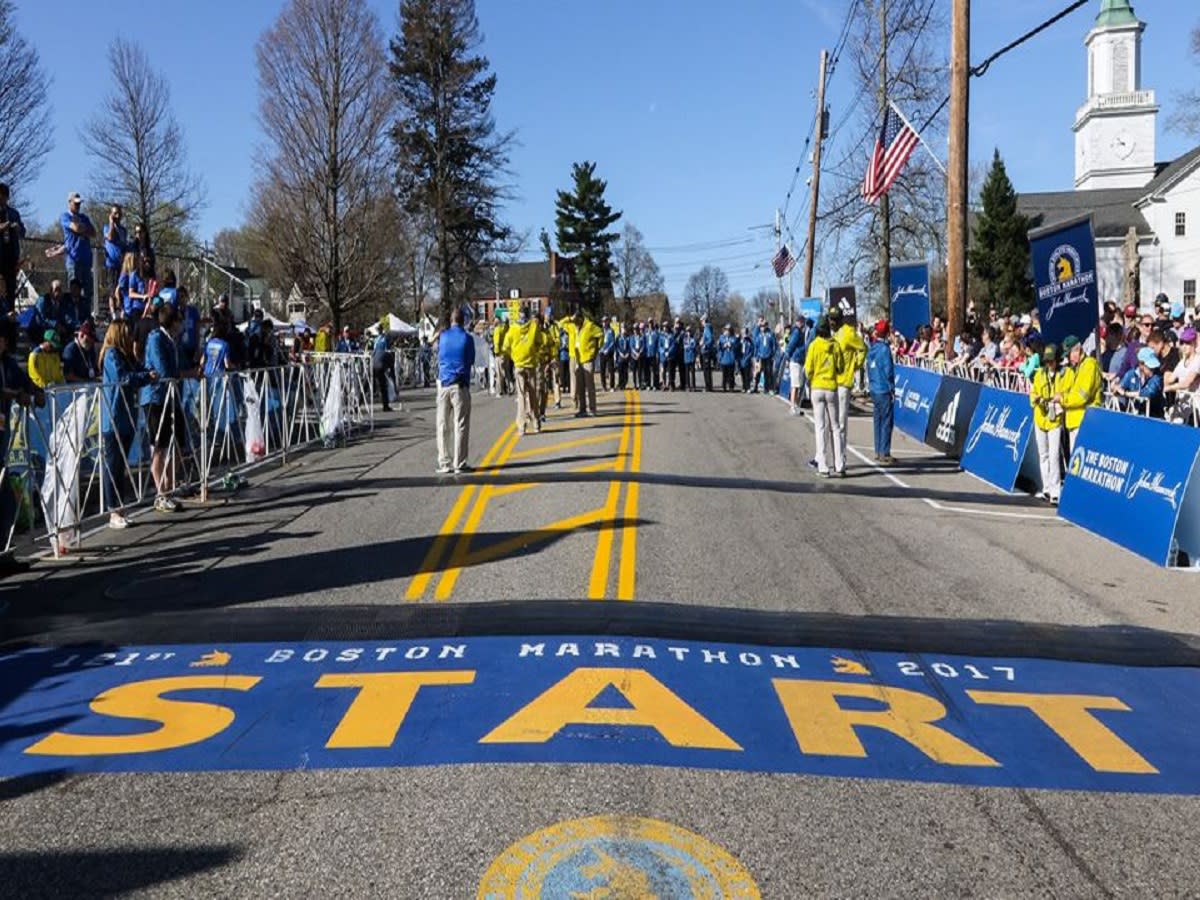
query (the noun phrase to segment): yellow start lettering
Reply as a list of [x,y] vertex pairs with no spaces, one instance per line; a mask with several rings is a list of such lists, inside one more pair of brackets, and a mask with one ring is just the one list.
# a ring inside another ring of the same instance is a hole
[[[946,717],[946,708],[932,697],[910,690],[873,684],[773,679],[774,686],[801,751],[806,754],[864,758],[868,755],[855,731],[855,727],[870,727],[888,732],[904,740],[936,762],[955,766],[999,766],[997,762],[949,732],[932,724]],[[865,698],[884,704],[886,708],[878,710],[845,709],[838,702],[838,697]]]
[[165,699],[162,694],[188,690],[229,690],[248,691],[262,679],[256,676],[215,675],[196,675],[162,678],[120,685],[103,692],[91,702],[90,707],[97,714],[114,718],[144,720],[159,723],[160,727],[153,731],[123,735],[95,735],[54,732],[24,750],[28,754],[62,756],[92,756],[143,753],[174,749],[198,743],[221,733],[235,721],[235,713],[228,707],[211,703]]
[[316,683],[316,688],[359,688],[358,693],[325,746],[334,749],[391,747],[420,689],[424,686],[470,684],[474,682],[475,670],[448,670],[393,673],[324,674]]
[[[677,747],[740,751],[741,747],[648,672],[640,669],[605,668],[579,668],[567,675],[482,738],[481,743],[544,743],[570,724],[637,726],[654,728],[672,745]],[[629,703],[631,708],[594,707],[590,705],[609,686],[618,690]]]
[[1129,711],[1129,707],[1117,698],[1109,696],[1045,694],[968,690],[967,694],[977,704],[1027,708],[1060,738],[1095,771],[1132,774],[1157,774],[1158,770],[1090,713],[1091,709]]

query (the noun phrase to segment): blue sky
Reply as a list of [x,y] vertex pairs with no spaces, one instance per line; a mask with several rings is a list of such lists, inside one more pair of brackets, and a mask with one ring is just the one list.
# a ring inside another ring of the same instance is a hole
[[[516,199],[507,211],[511,223],[532,232],[528,255],[537,257],[537,229],[552,229],[554,190],[565,185],[572,161],[595,159],[613,204],[641,229],[661,265],[673,300],[680,298],[688,275],[709,261],[724,267],[734,288],[748,295],[770,283],[765,262],[774,247],[769,232],[749,230],[770,222],[783,201],[811,124],[819,50],[833,45],[849,0],[748,0],[739,4],[721,0],[477,0],[485,51],[499,79],[494,111],[499,127],[518,133],[512,163]],[[209,200],[198,227],[202,238],[243,219],[257,132],[254,42],[283,6],[281,0],[208,0],[202,3],[125,1],[118,17],[106,3],[17,0],[17,23],[51,70],[56,145],[38,181],[20,198],[24,214],[45,222],[58,215],[68,190],[87,190],[89,162],[75,127],[97,109],[109,87],[103,47],[122,28],[142,41],[171,84],[175,109],[189,142],[191,165],[204,176]],[[971,158],[984,161],[998,145],[1019,191],[1070,189],[1073,175],[1072,115],[1084,99],[1086,66],[1083,38],[1100,3],[1084,8],[995,64],[985,78],[972,81]],[[1200,19],[1187,3],[1139,1],[1134,8],[1145,21],[1143,86],[1157,90],[1164,113],[1172,111],[1174,93],[1200,83],[1200,68],[1188,57],[1188,32]],[[977,61],[1065,5],[1059,0],[985,0],[973,4],[973,60]],[[831,78],[828,101],[835,123],[853,94],[848,65]],[[1177,157],[1192,142],[1167,130],[1160,115],[1157,157]],[[398,3],[374,1],[388,35],[394,30]],[[63,52],[65,16],[78,50]],[[850,126],[836,140],[853,140]]]

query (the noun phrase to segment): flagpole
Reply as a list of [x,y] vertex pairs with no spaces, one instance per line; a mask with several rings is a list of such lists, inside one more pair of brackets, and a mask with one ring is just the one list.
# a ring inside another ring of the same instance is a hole
[[944,176],[948,178],[947,170],[940,160],[927,143],[920,132],[914,127],[894,103],[889,98],[888,105],[908,128],[916,135],[920,143],[926,150]]

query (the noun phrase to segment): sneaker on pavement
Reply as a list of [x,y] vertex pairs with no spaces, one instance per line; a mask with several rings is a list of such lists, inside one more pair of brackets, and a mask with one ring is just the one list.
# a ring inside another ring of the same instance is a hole
[[109,519],[108,528],[116,530],[122,530],[129,527],[129,522],[121,513],[111,513]]
[[166,495],[158,495],[154,502],[154,509],[159,512],[168,513],[172,513],[179,510],[179,503],[172,498]]
[[442,475],[447,474],[451,474],[453,470],[450,466],[446,465],[440,465],[435,469],[436,474]]
[[817,461],[815,458],[809,460],[807,464],[810,468],[819,469]]

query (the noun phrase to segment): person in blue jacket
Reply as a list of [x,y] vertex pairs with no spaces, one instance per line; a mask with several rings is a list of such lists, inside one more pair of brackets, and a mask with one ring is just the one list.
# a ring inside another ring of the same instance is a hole
[[156,376],[140,388],[139,403],[145,409],[150,441],[152,447],[151,472],[156,488],[155,510],[161,512],[176,512],[180,507],[171,495],[174,490],[174,463],[179,462],[171,457],[178,452],[178,444],[184,428],[184,415],[180,400],[180,363],[175,337],[178,315],[176,308],[168,303],[156,304],[158,327],[147,336],[145,351],[145,368]]
[[637,323],[633,334],[630,340],[631,367],[633,372],[634,387],[638,390],[644,390],[646,386],[645,373],[646,341],[643,323]]
[[800,316],[790,329],[784,350],[784,358],[788,361],[790,385],[789,401],[790,405],[790,414],[794,416],[802,415],[801,410],[806,379],[804,364],[807,344],[804,318]]
[[603,335],[599,355],[599,361],[601,389],[610,392],[616,388],[615,367],[615,354],[617,335],[609,317],[605,316],[602,320]]
[[754,376],[750,393],[758,393],[758,387],[761,379],[764,394],[771,395],[773,381],[774,358],[777,350],[777,341],[766,319],[760,317],[757,332],[754,337],[754,357],[758,366]]
[[629,324],[627,323],[622,326],[620,335],[615,342],[615,359],[618,385],[619,389],[623,391],[627,388],[631,353],[632,339]]
[[733,333],[732,325],[727,324],[721,336],[717,342],[717,361],[722,371],[722,392],[728,392],[735,389],[735,370],[738,366],[737,339]]
[[717,343],[711,323],[706,315],[701,318],[701,331],[698,343],[698,349],[706,392],[714,391],[713,382],[713,370],[717,355]]
[[676,387],[675,369],[682,367],[674,365],[677,349],[681,343],[681,336],[677,331],[664,327],[660,333],[659,349],[661,362],[663,369],[663,390],[674,391]]
[[874,327],[874,339],[868,351],[866,365],[873,410],[874,432],[874,460],[887,464],[896,462],[891,453],[891,445],[894,422],[894,410],[896,378],[893,358],[889,340],[890,326],[886,320],[879,320]]
[[749,393],[752,379],[752,369],[754,357],[754,342],[748,327],[744,327],[742,334],[739,339],[737,352],[738,358],[738,363],[743,393]]
[[660,367],[660,346],[663,336],[660,332],[654,320],[648,320],[645,336],[645,348],[643,384],[646,389],[661,390]]
[[691,391],[697,390],[695,375],[698,345],[690,327],[684,331],[682,342],[683,365],[682,370],[682,388]]
[[100,358],[100,368],[102,375],[101,436],[104,479],[104,504],[110,511],[109,528],[124,529],[129,525],[123,514],[129,480],[128,476],[137,423],[137,390],[158,378],[157,373],[149,372],[139,364],[134,353],[133,330],[128,319],[116,319],[108,325]]

